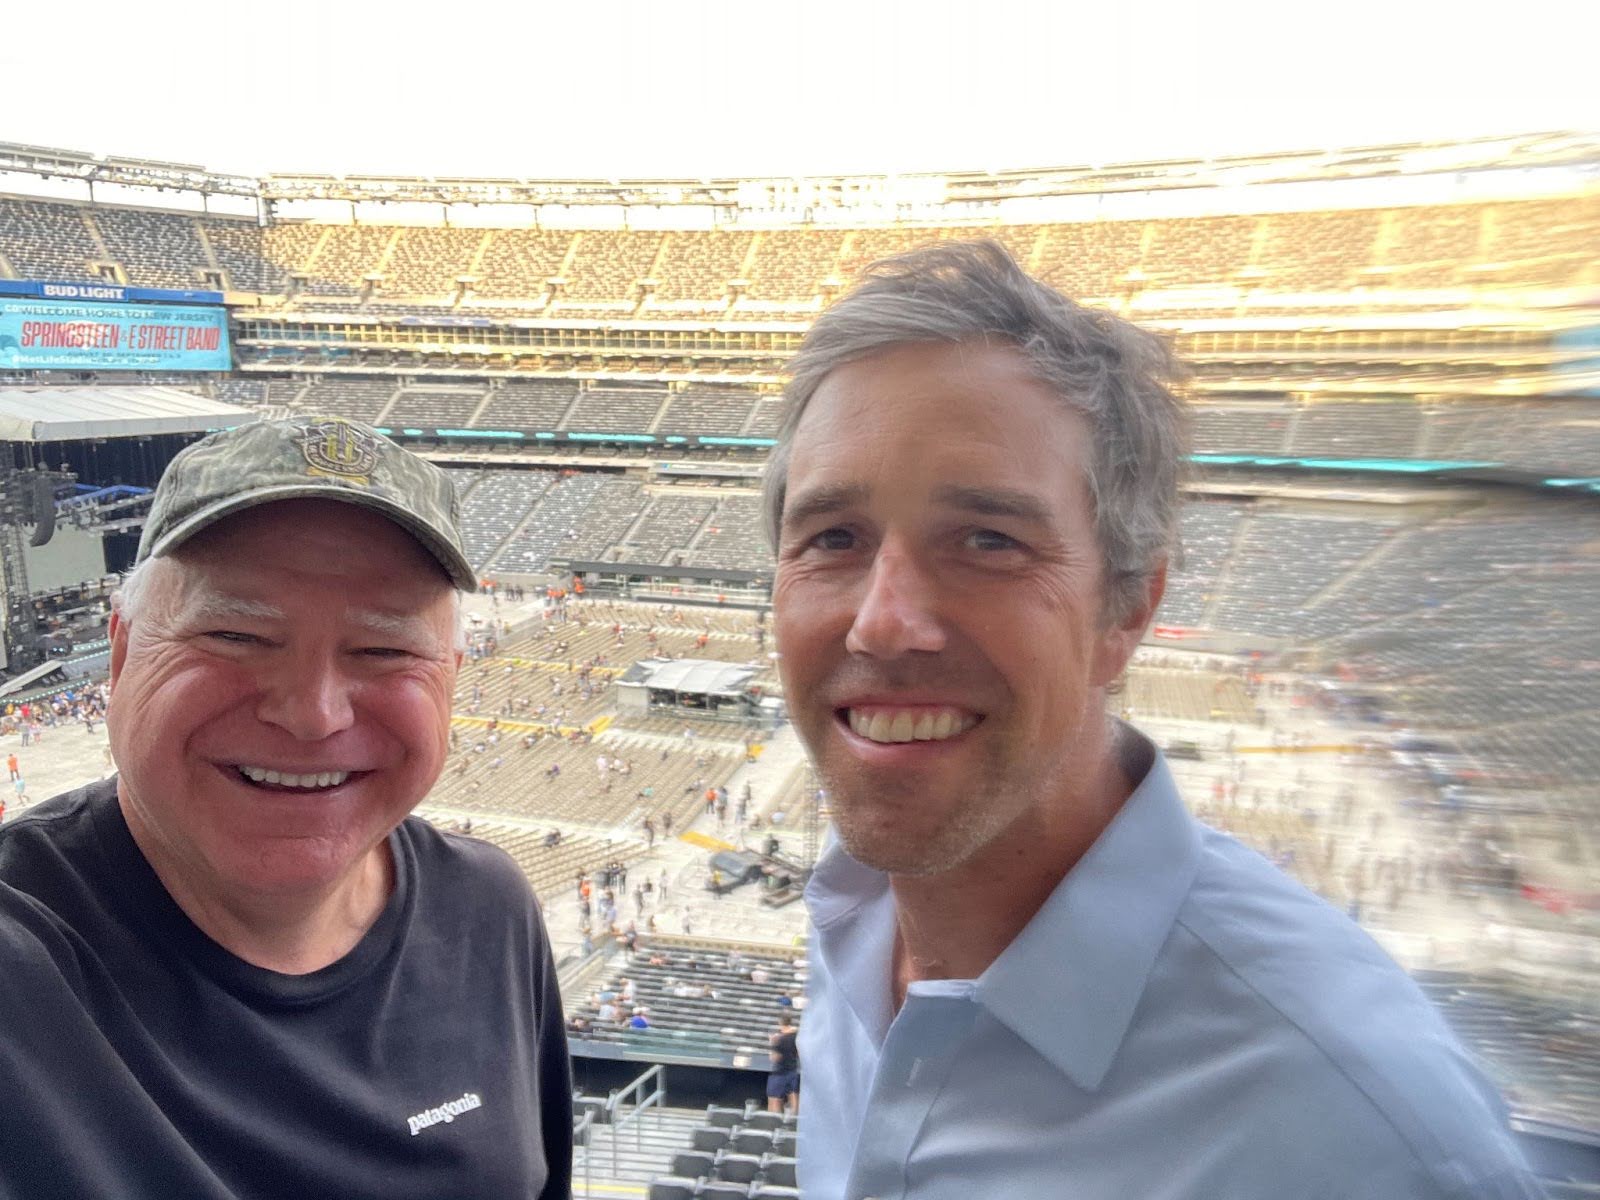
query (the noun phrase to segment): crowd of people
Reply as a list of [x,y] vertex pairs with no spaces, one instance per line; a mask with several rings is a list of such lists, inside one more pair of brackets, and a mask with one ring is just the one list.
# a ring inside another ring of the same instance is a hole
[[[19,740],[17,749],[9,751],[6,756],[9,795],[0,791],[0,820],[4,819],[9,798],[16,809],[28,801],[27,764],[34,753],[41,753],[47,734],[53,737],[78,727],[91,736],[103,727],[110,691],[108,682],[100,681],[67,688],[26,701],[5,704],[0,713],[0,737],[16,736]],[[104,755],[105,774],[112,770],[109,749]]]

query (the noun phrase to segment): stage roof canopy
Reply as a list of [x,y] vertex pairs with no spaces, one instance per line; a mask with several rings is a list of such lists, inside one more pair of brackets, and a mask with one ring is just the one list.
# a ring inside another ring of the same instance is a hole
[[647,659],[637,662],[625,672],[619,683],[641,685],[653,690],[664,690],[688,694],[734,696],[742,692],[746,683],[757,673],[755,668],[711,660],[680,659],[676,660]]
[[253,411],[172,387],[135,385],[126,386],[30,387],[0,385],[0,441],[45,442],[203,432],[242,424],[255,418]]

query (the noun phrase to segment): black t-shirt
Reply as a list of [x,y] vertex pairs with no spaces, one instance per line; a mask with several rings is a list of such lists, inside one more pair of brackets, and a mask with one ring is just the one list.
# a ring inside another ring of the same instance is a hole
[[791,1073],[799,1070],[799,1061],[796,1036],[794,1030],[786,1033],[780,1032],[772,1042],[772,1052],[774,1056],[772,1071],[779,1073]]
[[554,967],[537,904],[516,865],[497,848],[408,819],[390,837],[396,888],[374,926],[343,959],[307,976],[284,975],[247,964],[207,937],[176,905],[135,845],[108,780],[49,800],[0,827],[0,1197],[13,1200],[53,1197],[171,1200],[408,1200],[566,1200],[570,1195],[571,1136],[570,1071]]

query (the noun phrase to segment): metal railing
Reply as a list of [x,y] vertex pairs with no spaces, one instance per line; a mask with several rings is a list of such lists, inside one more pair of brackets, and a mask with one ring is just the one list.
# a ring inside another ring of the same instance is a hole
[[589,1197],[591,1193],[591,1153],[590,1140],[594,1123],[595,1110],[590,1109],[585,1111],[580,1121],[575,1125],[573,1133],[573,1144],[575,1152],[580,1146],[583,1151],[583,1197]]
[[[610,1093],[606,1105],[607,1122],[612,1126],[612,1168],[614,1176],[619,1168],[617,1150],[621,1130],[626,1125],[632,1125],[635,1137],[635,1149],[642,1151],[642,1116],[651,1107],[658,1110],[664,1107],[665,1093],[665,1066],[657,1065],[644,1073],[625,1088]],[[653,1085],[653,1089],[646,1095],[646,1089]]]

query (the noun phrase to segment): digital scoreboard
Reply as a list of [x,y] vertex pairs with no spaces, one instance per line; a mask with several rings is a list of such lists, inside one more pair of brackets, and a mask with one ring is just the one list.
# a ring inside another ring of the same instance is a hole
[[0,369],[200,371],[228,371],[232,366],[226,314],[220,293],[133,288],[124,286],[0,280]]

